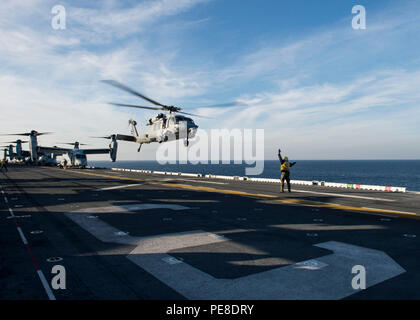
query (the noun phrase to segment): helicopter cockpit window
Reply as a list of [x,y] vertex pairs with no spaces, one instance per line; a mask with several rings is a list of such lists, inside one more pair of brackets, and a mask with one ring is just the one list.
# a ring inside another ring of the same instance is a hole
[[176,119],[176,123],[182,122],[183,121],[188,122],[192,122],[192,119],[190,118],[185,117],[181,116],[177,116]]

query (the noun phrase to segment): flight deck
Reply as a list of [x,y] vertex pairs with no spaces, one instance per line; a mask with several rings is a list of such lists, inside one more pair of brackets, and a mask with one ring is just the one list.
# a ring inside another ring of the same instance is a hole
[[[219,300],[242,299],[250,300],[271,299],[420,299],[420,195],[415,193],[344,189],[319,186],[292,185],[292,192],[281,193],[279,184],[264,182],[167,175],[102,169],[65,169],[10,165],[7,173],[0,173],[1,198],[0,203],[0,298],[4,300],[30,299],[55,300],[125,299],[158,300],[162,299]],[[61,266],[65,273],[65,288],[54,288],[55,266]],[[354,279],[365,269],[365,288],[355,285]]]

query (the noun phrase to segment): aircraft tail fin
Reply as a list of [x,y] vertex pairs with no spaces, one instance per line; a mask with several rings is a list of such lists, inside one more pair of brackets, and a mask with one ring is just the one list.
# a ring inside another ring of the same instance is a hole
[[131,125],[131,132],[134,137],[138,137],[139,136],[136,125],[137,125],[137,123],[134,119],[130,119],[129,122],[130,127]]

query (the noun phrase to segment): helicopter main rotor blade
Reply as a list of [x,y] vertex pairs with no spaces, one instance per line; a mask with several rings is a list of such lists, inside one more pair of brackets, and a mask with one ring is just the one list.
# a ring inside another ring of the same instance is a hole
[[103,80],[101,81],[110,85],[118,88],[125,91],[130,93],[147,101],[158,106],[164,107],[168,107],[138,92],[133,89],[114,80]]
[[213,119],[213,118],[206,116],[194,114],[180,111],[175,111],[178,113],[189,115],[197,117],[205,118],[209,119]]
[[230,102],[228,103],[218,104],[214,105],[200,106],[193,107],[196,108],[214,108],[229,107],[242,106],[247,105],[244,103],[234,102]]
[[121,107],[127,107],[136,108],[140,108],[152,110],[166,110],[162,108],[151,107],[135,105],[128,104],[114,103],[110,103],[110,104]]

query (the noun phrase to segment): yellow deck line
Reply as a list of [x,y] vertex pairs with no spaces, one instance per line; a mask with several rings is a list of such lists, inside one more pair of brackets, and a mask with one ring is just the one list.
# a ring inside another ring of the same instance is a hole
[[359,207],[330,203],[324,203],[305,200],[288,198],[282,199],[277,199],[277,196],[245,192],[232,190],[220,189],[209,187],[196,186],[183,184],[168,183],[137,178],[118,176],[114,176],[89,172],[75,171],[70,171],[75,173],[103,177],[118,180],[139,181],[154,185],[161,185],[163,186],[181,188],[191,190],[196,190],[210,192],[229,194],[238,195],[261,198],[270,199],[280,203],[300,205],[317,207],[341,210],[363,212],[377,213],[394,216],[420,219],[420,214],[409,212],[400,211],[384,209],[368,208]]

